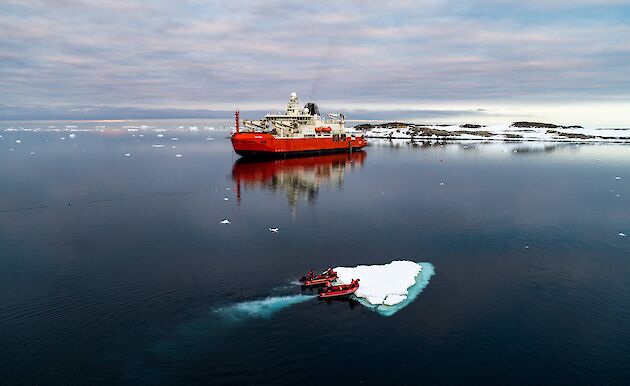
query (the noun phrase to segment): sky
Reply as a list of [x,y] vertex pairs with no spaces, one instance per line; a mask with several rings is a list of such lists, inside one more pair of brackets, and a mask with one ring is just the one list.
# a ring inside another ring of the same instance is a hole
[[235,108],[255,112],[283,109],[290,92],[296,91],[302,102],[316,101],[324,111],[339,109],[355,119],[392,119],[487,122],[524,119],[622,127],[630,127],[630,0],[435,1],[253,1],[11,0],[0,0],[0,119],[106,119],[110,118],[227,117]]

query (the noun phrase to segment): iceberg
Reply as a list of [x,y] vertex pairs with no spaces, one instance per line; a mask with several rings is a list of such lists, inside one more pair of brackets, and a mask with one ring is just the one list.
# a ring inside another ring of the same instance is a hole
[[419,263],[411,261],[392,261],[391,263],[382,265],[361,265],[354,267],[335,267],[338,277],[337,282],[341,284],[348,284],[354,279],[360,279],[360,286],[354,295],[361,304],[385,316],[391,316],[414,301],[428,284],[431,277],[435,272],[433,265],[425,262]]

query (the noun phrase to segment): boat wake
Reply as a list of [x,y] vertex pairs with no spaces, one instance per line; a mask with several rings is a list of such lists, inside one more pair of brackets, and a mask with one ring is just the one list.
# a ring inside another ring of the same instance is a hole
[[299,295],[273,296],[262,299],[246,301],[237,303],[216,309],[215,312],[226,318],[237,321],[249,318],[261,318],[268,319],[277,312],[293,305],[305,302],[316,298],[316,295],[298,294]]

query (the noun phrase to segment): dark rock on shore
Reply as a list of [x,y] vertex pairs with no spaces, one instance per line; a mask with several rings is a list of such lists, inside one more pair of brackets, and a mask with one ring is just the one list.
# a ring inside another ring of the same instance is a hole
[[471,129],[485,127],[485,125],[471,124],[463,124],[458,127],[462,128],[466,128]]
[[566,129],[581,129],[584,127],[578,125],[566,126],[558,125],[547,123],[538,122],[518,121],[520,122],[515,122],[509,127],[522,128],[540,128],[555,129],[559,128]]

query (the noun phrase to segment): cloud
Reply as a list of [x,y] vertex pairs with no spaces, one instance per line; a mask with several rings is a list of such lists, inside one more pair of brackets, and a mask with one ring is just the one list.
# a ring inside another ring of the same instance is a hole
[[0,6],[0,104],[15,106],[47,106],[88,105],[156,109],[215,110],[243,104],[265,104],[276,109],[290,91],[297,90],[302,96],[341,106],[346,102],[365,104],[504,100],[583,100],[627,98],[630,88],[630,7],[619,1],[581,1],[570,3],[555,0],[520,3],[509,2],[399,1],[390,2],[368,1],[306,3],[294,1],[251,2],[247,1],[211,2],[189,0],[144,2],[115,0],[67,0],[51,3],[44,0],[6,1]]

